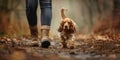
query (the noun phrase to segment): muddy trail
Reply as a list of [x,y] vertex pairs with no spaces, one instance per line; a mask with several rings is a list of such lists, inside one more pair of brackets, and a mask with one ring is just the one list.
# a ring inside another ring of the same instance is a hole
[[116,39],[108,38],[107,38],[103,36],[97,36],[91,37],[80,35],[78,36],[81,37],[77,39],[75,43],[75,48],[73,49],[65,48],[61,48],[61,45],[56,41],[52,41],[52,46],[51,46],[48,48],[42,48],[39,46],[38,46],[36,42],[38,42],[39,38],[35,39],[37,38],[25,37],[12,37],[6,36],[0,37],[0,60],[119,60],[120,58],[120,34]]

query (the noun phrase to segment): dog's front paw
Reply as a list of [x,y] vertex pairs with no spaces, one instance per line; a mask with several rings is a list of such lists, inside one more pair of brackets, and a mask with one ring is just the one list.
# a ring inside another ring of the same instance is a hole
[[74,49],[75,47],[75,41],[74,40],[70,40],[68,41],[67,42],[67,48]]

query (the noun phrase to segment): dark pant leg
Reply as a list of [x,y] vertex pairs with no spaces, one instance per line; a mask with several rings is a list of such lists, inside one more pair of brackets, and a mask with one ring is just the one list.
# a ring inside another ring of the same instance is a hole
[[36,14],[38,4],[38,0],[26,0],[26,12],[27,18],[29,25],[29,26],[33,26],[37,25],[37,12]]
[[52,17],[52,1],[50,0],[40,0],[41,13],[41,23],[42,25],[46,25],[50,26]]

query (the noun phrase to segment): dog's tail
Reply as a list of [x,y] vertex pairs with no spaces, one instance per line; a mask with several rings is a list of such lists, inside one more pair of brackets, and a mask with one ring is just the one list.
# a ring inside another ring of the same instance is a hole
[[64,13],[65,9],[63,8],[62,7],[61,12],[62,19],[65,19],[66,17]]

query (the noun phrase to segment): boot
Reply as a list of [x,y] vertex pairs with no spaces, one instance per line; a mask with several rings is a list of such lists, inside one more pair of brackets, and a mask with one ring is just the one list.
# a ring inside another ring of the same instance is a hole
[[44,48],[48,48],[50,45],[50,41],[51,39],[49,37],[50,26],[45,25],[41,27],[41,42],[42,40],[41,46]]
[[48,40],[50,40],[49,35],[50,27],[46,25],[45,25],[41,27],[41,41]]
[[30,32],[32,37],[38,37],[38,31],[37,26],[30,26]]

